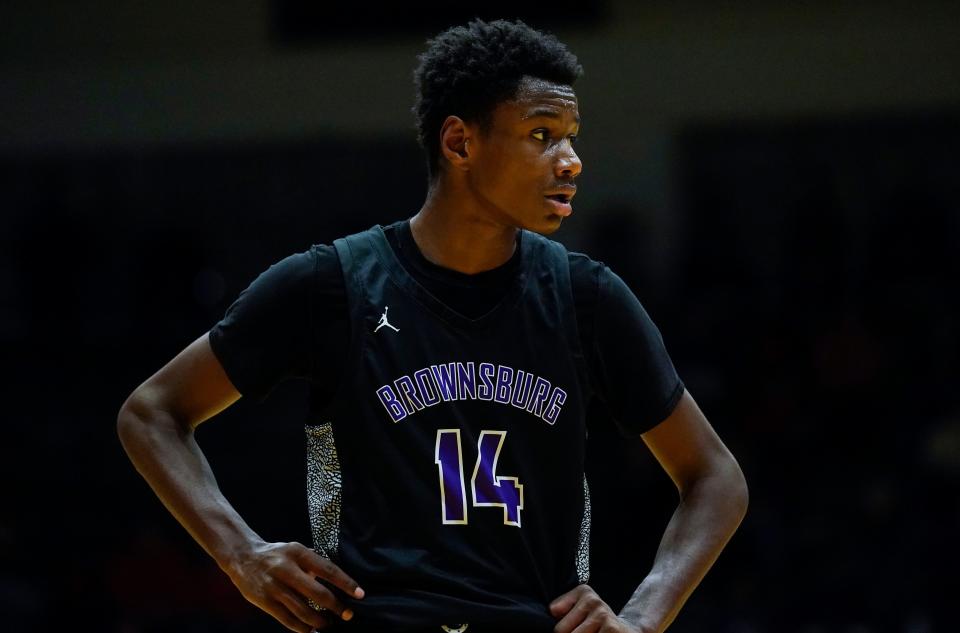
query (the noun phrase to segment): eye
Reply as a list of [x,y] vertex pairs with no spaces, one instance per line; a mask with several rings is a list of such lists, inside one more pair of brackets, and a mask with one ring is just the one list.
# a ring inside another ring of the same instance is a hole
[[534,131],[531,135],[535,139],[540,141],[544,141],[548,140],[548,131],[543,129],[539,129]]
[[569,137],[571,145],[576,144],[578,137],[577,135],[570,135]]

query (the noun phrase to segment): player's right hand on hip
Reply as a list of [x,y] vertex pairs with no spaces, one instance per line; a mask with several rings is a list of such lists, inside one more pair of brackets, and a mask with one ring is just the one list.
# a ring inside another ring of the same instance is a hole
[[321,556],[311,549],[297,542],[281,543],[263,543],[253,546],[233,561],[225,571],[247,600],[269,614],[291,631],[306,633],[326,628],[336,617],[348,621],[354,613],[342,603],[335,593],[321,583],[321,579],[354,598],[363,598],[364,592],[355,581],[328,559]]

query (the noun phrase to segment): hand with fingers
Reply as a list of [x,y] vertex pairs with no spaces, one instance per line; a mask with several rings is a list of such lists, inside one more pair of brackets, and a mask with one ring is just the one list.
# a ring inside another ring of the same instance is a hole
[[597,594],[589,585],[581,584],[554,600],[549,606],[550,614],[559,620],[553,633],[656,633],[653,629],[630,623],[616,615],[613,611]]
[[[335,618],[350,620],[354,614],[321,580],[326,582],[353,598],[360,599],[365,594],[357,583],[336,565],[299,542],[284,543],[261,543],[253,547],[227,568],[228,575],[247,600],[269,614],[291,631],[305,633],[325,629]],[[311,601],[319,610],[310,605]]]

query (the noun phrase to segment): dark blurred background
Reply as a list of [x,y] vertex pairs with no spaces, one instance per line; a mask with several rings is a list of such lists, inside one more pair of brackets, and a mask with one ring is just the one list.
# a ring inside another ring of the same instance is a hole
[[[579,148],[585,166],[576,212],[555,238],[608,264],[628,281],[659,326],[681,376],[742,465],[751,486],[748,518],[670,630],[675,632],[922,633],[960,630],[950,586],[959,563],[960,443],[958,256],[960,237],[960,5],[954,2],[700,2],[492,3],[471,12],[442,4],[372,2],[334,6],[302,0],[17,2],[0,7],[0,396],[5,404],[0,449],[0,629],[12,632],[74,628],[121,633],[281,631],[280,626],[248,604],[160,504],[129,463],[115,435],[116,413],[129,392],[213,324],[257,274],[282,257],[350,232],[413,215],[423,201],[426,170],[414,138],[412,69],[428,35],[471,16],[518,17],[557,34],[578,54],[587,72],[577,87],[584,122]],[[310,541],[304,487],[305,386],[291,381],[260,405],[244,399],[197,431],[228,498],[266,539]],[[677,499],[671,483],[639,441],[621,441],[598,406],[593,409],[589,465],[594,500],[593,585],[617,609],[647,572]]]

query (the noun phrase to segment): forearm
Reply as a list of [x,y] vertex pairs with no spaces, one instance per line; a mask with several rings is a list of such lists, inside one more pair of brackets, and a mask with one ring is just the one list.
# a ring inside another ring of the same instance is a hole
[[193,432],[166,412],[141,406],[124,407],[118,418],[118,432],[124,448],[137,470],[145,479],[165,506],[206,552],[225,570],[253,545],[263,542],[224,497],[206,458],[195,440]]
[[685,602],[706,574],[743,519],[747,505],[747,489],[742,473],[733,461],[728,468],[701,479],[685,492],[665,531],[650,572],[621,611],[620,616],[644,631],[662,632],[669,626]]

